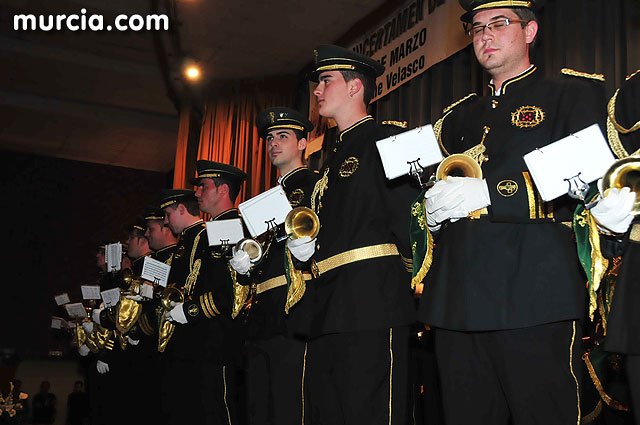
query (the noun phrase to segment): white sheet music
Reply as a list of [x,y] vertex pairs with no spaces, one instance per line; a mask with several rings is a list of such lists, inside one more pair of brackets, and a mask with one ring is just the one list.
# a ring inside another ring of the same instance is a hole
[[387,179],[393,179],[408,174],[410,170],[410,163],[416,161],[423,168],[436,164],[442,161],[443,157],[431,125],[426,125],[377,141],[376,144],[380,155]]
[[83,285],[81,286],[81,290],[83,297],[83,299],[101,299],[100,286],[98,285]]
[[105,257],[107,265],[107,271],[117,271],[121,269],[122,253],[122,244],[118,242],[119,243],[110,244],[105,247]]
[[87,317],[87,314],[85,309],[82,303],[70,303],[65,305],[65,308],[70,318],[83,319]]
[[546,202],[567,194],[570,185],[566,180],[579,175],[580,180],[586,183],[590,183],[601,177],[615,161],[614,157],[600,128],[596,123],[586,128],[546,146],[535,150],[525,155],[524,159],[542,199]]
[[67,292],[62,294],[56,295],[54,298],[58,306],[66,304],[70,302],[70,299]]
[[152,283],[165,287],[167,286],[169,274],[171,267],[164,263],[146,256],[144,260],[141,278],[146,280]]
[[272,222],[275,226],[284,223],[286,216],[292,209],[290,204],[282,187],[279,185],[254,197],[240,204],[238,208],[247,227],[252,237],[257,236],[269,230],[267,222]]
[[108,307],[113,307],[118,304],[120,297],[120,289],[118,288],[111,288],[113,289],[106,290],[101,292],[101,296],[104,302],[105,306],[105,307],[110,308]]
[[207,235],[210,246],[218,246],[222,245],[222,240],[226,241],[228,245],[234,245],[239,241],[244,238],[244,233],[241,219],[239,218],[234,219],[210,221],[206,223]]

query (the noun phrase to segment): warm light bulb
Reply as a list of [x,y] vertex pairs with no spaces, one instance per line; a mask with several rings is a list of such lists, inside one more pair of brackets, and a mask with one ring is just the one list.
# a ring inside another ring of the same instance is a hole
[[196,80],[199,79],[200,75],[200,71],[198,67],[194,66],[190,66],[186,69],[185,73],[188,79],[192,80]]

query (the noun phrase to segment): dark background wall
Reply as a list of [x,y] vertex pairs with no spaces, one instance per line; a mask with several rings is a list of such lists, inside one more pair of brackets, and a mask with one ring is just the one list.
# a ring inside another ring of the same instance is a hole
[[68,349],[68,345],[50,327],[50,317],[56,310],[55,295],[68,291],[72,302],[81,301],[80,285],[97,282],[98,277],[95,256],[97,246],[107,240],[125,241],[128,227],[147,204],[154,201],[159,190],[170,185],[171,177],[162,173],[0,151],[0,220],[3,236],[2,270],[0,298],[0,350],[15,348],[18,358],[32,358],[46,355],[49,350]]

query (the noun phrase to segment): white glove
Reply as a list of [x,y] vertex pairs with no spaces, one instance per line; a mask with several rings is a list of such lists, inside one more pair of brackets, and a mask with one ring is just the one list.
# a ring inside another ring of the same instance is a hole
[[142,295],[135,294],[137,295],[126,295],[126,297],[127,299],[139,302],[143,300],[144,299]]
[[425,203],[427,214],[427,221],[430,228],[434,227],[449,219],[453,222],[468,216],[470,212],[478,210],[490,205],[490,200],[488,188],[486,181],[481,179],[466,177],[456,177],[452,176],[438,182],[424,195],[426,199]]
[[90,351],[90,350],[86,344],[82,344],[78,349],[79,354],[84,357],[85,356],[87,356]]
[[310,259],[314,253],[316,244],[316,239],[311,239],[308,235],[298,239],[287,239],[287,245],[292,255],[300,261],[304,262]]
[[165,313],[166,320],[183,324],[186,324],[187,322],[183,307],[183,303],[176,303],[174,307],[169,311]]
[[109,365],[106,363],[99,360],[98,360],[96,365],[97,371],[101,374],[105,374],[105,373],[109,372]]
[[140,341],[138,340],[133,339],[129,336],[127,336],[128,343],[134,346],[138,345]]
[[251,265],[249,256],[246,251],[240,249],[234,253],[232,258],[229,261],[230,264],[235,271],[243,275],[248,275]]
[[94,324],[95,323],[86,321],[82,323],[82,326],[86,333],[90,334],[93,333],[94,329]]
[[97,308],[99,309],[94,309],[92,312],[92,320],[99,325],[101,325],[100,316],[101,311],[104,310],[101,308]]
[[626,233],[634,217],[630,213],[635,202],[636,196],[635,192],[631,192],[629,187],[623,187],[622,189],[612,188],[604,198],[598,201],[597,205],[590,210],[600,230],[608,233],[621,234]]

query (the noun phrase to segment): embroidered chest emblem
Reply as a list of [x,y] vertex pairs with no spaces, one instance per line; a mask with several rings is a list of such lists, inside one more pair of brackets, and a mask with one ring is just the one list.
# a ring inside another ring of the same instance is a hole
[[412,216],[416,217],[417,222],[421,230],[425,230],[426,226],[425,220],[425,216],[423,212],[422,202],[416,202],[412,205],[411,212]]
[[358,168],[359,164],[359,160],[355,157],[348,157],[341,165],[339,171],[339,175],[344,178],[349,177],[355,173]]
[[498,193],[504,197],[510,197],[516,194],[518,190],[518,185],[515,181],[511,180],[503,180],[498,183],[497,188]]
[[184,253],[185,249],[185,246],[184,245],[180,245],[176,250],[176,251],[174,254],[174,258],[177,259],[181,257]]
[[193,317],[197,316],[199,313],[199,308],[194,304],[192,304],[188,309],[188,314]]
[[294,190],[289,194],[288,199],[292,207],[296,207],[300,205],[302,202],[304,198],[304,192],[303,190],[298,188]]
[[515,111],[511,113],[511,120],[513,125],[520,128],[529,128],[534,127],[540,124],[544,121],[545,117],[545,113],[540,107],[534,106],[522,106]]

